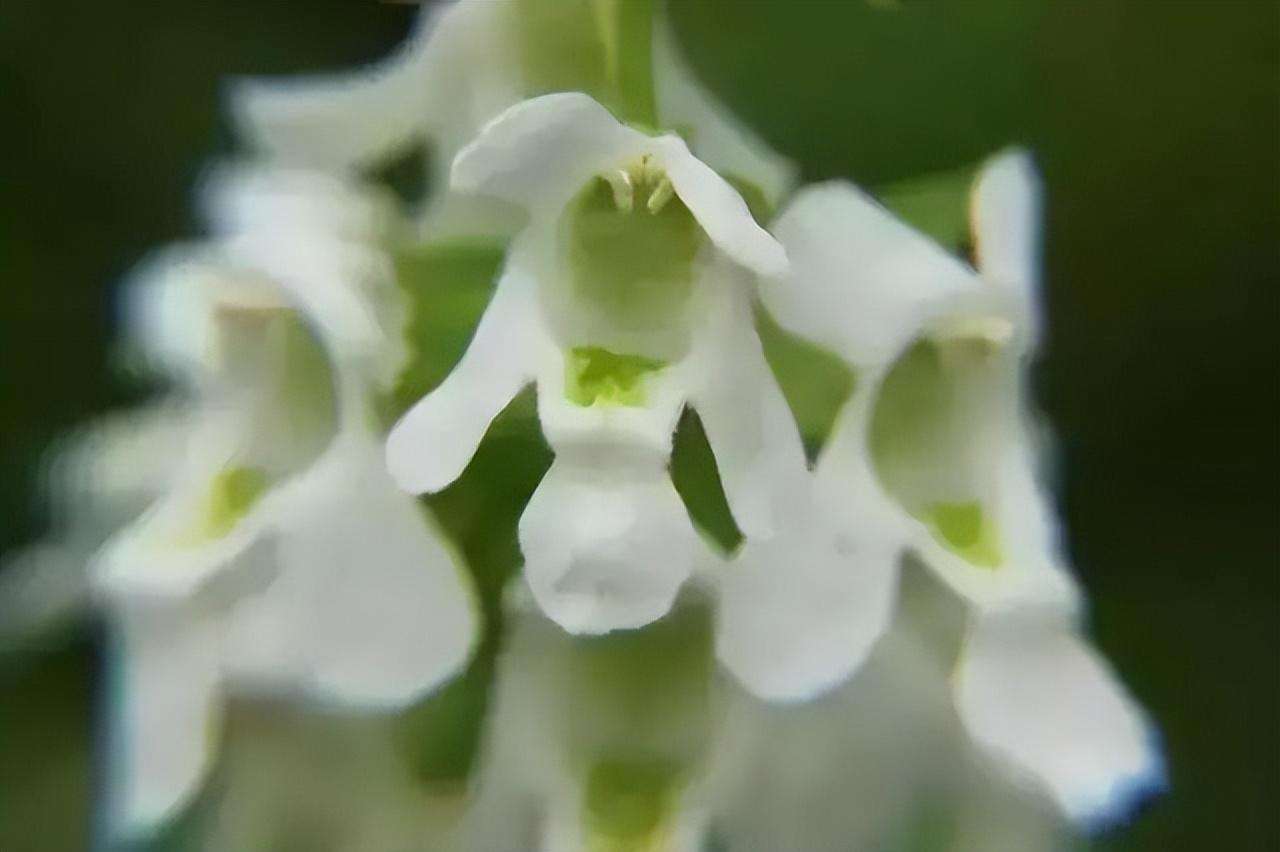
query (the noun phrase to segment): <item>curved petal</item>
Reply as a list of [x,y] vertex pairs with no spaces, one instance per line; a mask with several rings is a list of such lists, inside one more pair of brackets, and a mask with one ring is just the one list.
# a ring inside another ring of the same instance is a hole
[[360,72],[285,79],[245,79],[234,82],[229,94],[230,109],[240,132],[258,149],[292,163],[322,169],[362,168],[396,153],[425,133],[467,138],[501,105],[514,101],[517,69],[505,60],[515,54],[505,43],[506,30],[497,19],[504,13],[503,4],[484,2],[433,3],[420,16],[414,33],[394,56]]
[[126,600],[113,609],[116,658],[113,662],[110,740],[110,773],[107,792],[113,831],[123,835],[145,834],[169,819],[194,798],[212,761],[213,738],[220,716],[220,613],[198,606],[164,606],[152,601]]
[[1162,758],[1150,722],[1101,659],[1063,620],[1046,620],[1031,613],[980,618],[971,631],[956,677],[956,704],[965,726],[978,743],[1043,785],[1067,814],[1078,821],[1105,822],[1122,817],[1138,796],[1164,785]]
[[741,195],[711,168],[693,155],[682,139],[674,136],[665,136],[652,141],[675,191],[714,244],[725,254],[739,264],[763,276],[775,277],[785,275],[788,269],[787,254],[782,245],[755,221]]
[[679,589],[691,572],[695,555],[703,548],[665,470],[663,458],[636,459],[618,458],[601,465],[593,456],[580,463],[564,454],[558,456],[532,497],[520,520],[519,537],[525,560],[524,574],[541,609],[568,632],[592,634],[643,626],[663,616],[671,607]]
[[656,20],[653,36],[653,71],[659,117],[662,126],[689,128],[691,146],[697,157],[721,174],[745,179],[759,187],[770,204],[776,206],[795,185],[798,177],[796,164],[772,150],[708,91],[703,87],[681,52],[667,15]]
[[845,681],[860,667],[891,621],[898,574],[898,546],[874,529],[843,533],[832,526],[814,524],[762,542],[748,541],[737,559],[724,569],[719,586],[717,653],[722,663],[756,696],[773,701],[802,701],[817,697]]
[[534,376],[539,348],[536,307],[532,298],[532,282],[513,264],[509,263],[462,359],[442,384],[413,406],[392,429],[386,444],[386,465],[400,487],[414,493],[435,492],[447,486],[462,473],[494,418]]
[[513,261],[509,263],[462,359],[441,385],[413,406],[392,429],[386,444],[386,465],[401,488],[414,493],[435,492],[447,486],[463,472],[493,419],[533,378],[540,349],[537,307],[533,298],[534,285]]
[[1024,292],[1028,296],[1035,296],[1039,280],[1040,228],[1042,203],[1040,182],[1030,155],[1026,151],[1014,149],[993,157],[983,168],[974,185],[971,200],[971,218],[978,266],[984,277]]
[[957,301],[979,297],[984,283],[965,265],[897,219],[862,192],[846,182],[830,182],[800,191],[772,228],[784,247],[792,267],[789,277],[761,282],[761,299],[779,324],[832,350],[859,367],[889,362],[920,330],[955,308]]
[[569,92],[540,96],[514,105],[486,125],[477,138],[459,152],[452,165],[452,188],[457,191],[493,196],[531,209],[559,211],[590,177],[608,168],[614,168],[640,152],[647,137],[620,123],[607,109],[585,94]]
[[768,364],[754,326],[751,307],[741,282],[730,277],[717,283],[724,299],[707,314],[708,326],[697,335],[700,344],[694,355],[697,378],[689,398],[705,428],[730,508],[739,526],[748,537],[770,537],[777,527],[777,515],[796,509],[806,496],[808,475],[802,442],[795,421]]
[[260,617],[287,625],[287,642],[299,651],[309,690],[328,700],[359,707],[403,707],[464,668],[478,634],[477,607],[458,560],[416,501],[399,490],[382,467],[381,451],[372,436],[344,435],[309,475],[290,485],[291,499],[278,524],[281,581],[266,592]]

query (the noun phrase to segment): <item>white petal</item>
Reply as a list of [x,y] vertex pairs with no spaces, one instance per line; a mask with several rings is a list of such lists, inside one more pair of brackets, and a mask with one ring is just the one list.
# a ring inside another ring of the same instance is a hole
[[789,277],[761,282],[761,297],[773,317],[785,327],[830,349],[857,366],[879,364],[890,360],[931,322],[955,309],[957,302],[982,297],[983,282],[966,266],[899,220],[849,183],[833,182],[802,190],[775,223],[773,231],[784,246],[792,267]]
[[682,139],[674,136],[665,136],[651,141],[677,194],[718,249],[739,264],[761,275],[774,277],[786,274],[788,267],[787,254],[778,242],[754,220],[745,202],[735,189],[711,168],[693,155]]
[[519,525],[520,545],[525,558],[524,574],[538,603],[550,618],[572,633],[596,633],[643,626],[667,613],[703,546],[667,474],[663,458],[629,459],[624,455],[602,461],[591,455],[581,463],[559,454],[526,507]]
[[533,209],[557,212],[592,176],[607,169],[618,167],[641,152],[647,137],[622,124],[604,107],[584,93],[571,92],[540,96],[515,105],[490,122],[473,142],[459,152],[452,166],[452,188],[457,191],[492,196]]
[[1099,656],[1063,621],[1039,619],[1033,614],[981,618],[972,629],[956,678],[956,706],[971,736],[981,745],[1045,787],[1067,814],[1076,820],[1106,822],[1123,816],[1136,797],[1164,784],[1162,760],[1150,722]]
[[513,264],[509,263],[462,359],[442,384],[412,407],[395,426],[387,439],[386,460],[391,474],[403,489],[416,493],[435,492],[447,486],[462,473],[492,421],[510,401],[533,378],[540,349],[538,313],[533,298],[534,284]]
[[777,205],[796,184],[798,170],[794,163],[771,149],[702,86],[681,52],[667,15],[659,15],[653,33],[653,70],[660,123],[666,127],[686,127],[690,129],[692,149],[699,158],[721,174],[746,179],[759,187],[770,204]]
[[1030,155],[1026,151],[1012,150],[995,157],[985,165],[974,186],[971,202],[971,214],[978,265],[984,277],[1024,292],[1028,296],[1034,296],[1038,290],[1040,250],[1041,192],[1040,182]]
[[310,474],[290,486],[292,500],[280,523],[281,590],[270,589],[266,595],[290,594],[296,599],[276,601],[298,632],[288,638],[300,649],[310,677],[309,688],[323,698],[351,706],[398,707],[407,705],[462,669],[469,657],[478,633],[477,606],[464,580],[460,563],[414,499],[399,490],[383,468],[380,448],[370,436],[344,436]]
[[808,472],[799,430],[766,360],[754,325],[751,307],[741,282],[729,278],[715,282],[722,298],[707,315],[707,326],[697,331],[698,347],[694,354],[697,376],[690,399],[703,424],[729,504],[738,525],[748,537],[766,537],[774,533],[778,514],[797,509],[807,490]]
[[117,642],[110,703],[111,729],[108,798],[113,830],[123,834],[138,834],[153,830],[172,817],[194,797],[210,765],[220,708],[219,612],[203,609],[197,601],[189,606],[159,606],[153,601],[125,601],[115,608],[113,616]]
[[514,51],[505,44],[506,30],[500,25],[505,3],[461,2],[454,4],[434,4],[423,11],[413,36],[395,55],[365,70],[342,74],[308,76],[290,80],[252,79],[238,81],[231,90],[230,105],[240,131],[261,151],[296,164],[325,170],[367,166],[400,151],[423,135],[444,136],[446,158],[452,154],[452,140],[470,137],[484,120],[515,99]]
[[298,232],[372,241],[383,237],[395,219],[394,203],[389,196],[373,188],[345,178],[305,169],[254,165],[219,166],[203,177],[199,189],[201,211],[215,234],[222,235],[269,231],[281,233]]
[[722,663],[756,696],[773,701],[797,701],[812,699],[847,680],[862,664],[890,623],[897,584],[899,548],[874,528],[844,533],[832,525],[813,523],[763,542],[748,541],[737,559],[723,569],[719,587],[717,653]]

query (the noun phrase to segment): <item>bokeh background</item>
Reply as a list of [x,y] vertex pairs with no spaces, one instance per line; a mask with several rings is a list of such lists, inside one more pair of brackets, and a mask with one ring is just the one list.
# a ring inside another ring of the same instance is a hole
[[[1049,332],[1036,390],[1061,439],[1064,510],[1076,566],[1091,597],[1094,637],[1165,733],[1173,791],[1148,806],[1130,827],[1098,838],[1097,848],[1137,850],[1280,849],[1276,802],[1280,752],[1278,415],[1280,408],[1280,6],[1247,0],[1043,2],[1033,0],[674,0],[673,16],[692,63],[706,82],[813,180],[844,175],[873,188],[924,173],[962,167],[1013,141],[1034,149],[1048,188],[1046,264]],[[414,8],[368,1],[103,2],[6,0],[0,14],[0,553],[36,538],[49,522],[36,493],[42,453],[56,435],[94,413],[129,405],[146,392],[110,368],[115,284],[148,249],[198,232],[189,201],[201,165],[231,146],[220,108],[220,80],[231,74],[340,69],[383,55],[404,36]],[[100,668],[93,630],[0,667],[0,850],[75,850],[88,845],[95,695]]]

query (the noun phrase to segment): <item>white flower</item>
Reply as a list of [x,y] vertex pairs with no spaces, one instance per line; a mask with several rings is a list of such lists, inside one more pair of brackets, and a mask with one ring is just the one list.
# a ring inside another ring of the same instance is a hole
[[[590,2],[459,0],[425,7],[410,38],[392,57],[357,72],[289,80],[242,80],[232,88],[230,103],[244,137],[263,154],[297,165],[339,172],[371,166],[426,142],[431,146],[434,188],[446,187],[452,158],[489,120],[522,100],[567,89],[626,100],[634,90],[652,90],[651,116],[630,118],[663,127],[681,127],[696,154],[719,172],[752,183],[768,203],[776,206],[795,183],[795,168],[749,132],[699,84],[681,55],[662,6],[626,26],[610,16],[607,5]],[[428,210],[427,239],[440,239],[443,229],[460,232],[494,229],[495,211],[437,193]],[[624,80],[620,63],[639,62],[639,80]]]
[[215,238],[211,247],[164,263],[138,303],[144,324],[151,318],[153,349],[182,363],[196,422],[166,496],[107,544],[96,563],[94,582],[107,605],[120,653],[114,702],[112,816],[126,832],[153,828],[191,798],[207,766],[223,692],[232,687],[301,693],[326,702],[369,708],[396,708],[416,699],[466,663],[476,629],[475,611],[452,554],[413,501],[397,489],[382,465],[382,435],[372,414],[370,395],[395,345],[382,326],[394,312],[384,304],[392,284],[375,237],[382,229],[383,206],[333,178],[300,171],[239,171],[223,174],[208,187]]
[[769,553],[746,546],[739,567],[724,574],[721,658],[746,684],[767,697],[804,698],[829,688],[851,674],[889,618],[900,551],[913,550],[971,607],[969,636],[956,672],[955,703],[971,736],[1017,770],[1039,780],[1067,813],[1081,820],[1116,816],[1136,793],[1161,780],[1160,755],[1147,719],[1079,634],[1080,594],[1063,558],[1052,510],[1035,474],[1037,451],[1025,401],[1025,370],[1038,338],[1037,292],[1039,192],[1028,157],[1011,152],[987,164],[972,197],[977,273],[898,221],[855,188],[838,182],[810,188],[799,194],[774,227],[792,262],[791,275],[762,286],[762,298],[777,321],[838,353],[858,370],[855,390],[839,419],[815,471],[823,520],[793,534],[826,536],[825,557],[795,561],[780,536]]
[[1030,852],[1063,849],[1070,827],[1040,791],[1009,779],[972,747],[952,701],[948,675],[962,640],[964,605],[916,564],[904,570],[899,613],[856,677],[808,703],[779,705],[736,692],[727,703],[722,746],[717,752],[711,780],[714,830],[724,850],[766,849],[783,852],[836,849],[929,849]]
[[593,638],[569,635],[535,611],[514,614],[497,669],[488,725],[464,822],[461,848],[502,852],[648,849],[687,852],[703,849],[708,812],[702,773],[718,738],[715,685],[706,607],[682,607],[652,629]]
[[528,224],[512,245],[502,277],[464,357],[446,381],[409,411],[387,439],[388,465],[402,487],[418,493],[440,490],[459,476],[494,418],[525,384],[536,383],[541,427],[557,458],[522,516],[520,531],[526,577],[543,611],[571,632],[596,632],[643,625],[665,614],[703,547],[666,473],[673,430],[686,403],[696,409],[703,421],[735,519],[748,536],[770,536],[776,512],[793,507],[804,489],[804,459],[794,422],[772,378],[752,323],[752,275],[781,276],[788,263],[780,245],[754,221],[741,197],[676,136],[648,136],[618,122],[605,108],[583,94],[547,95],[519,104],[498,117],[454,160],[453,188],[518,203],[528,212]]

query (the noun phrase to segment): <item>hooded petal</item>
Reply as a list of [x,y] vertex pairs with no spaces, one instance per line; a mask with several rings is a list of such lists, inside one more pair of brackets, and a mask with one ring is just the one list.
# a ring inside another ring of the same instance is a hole
[[1099,656],[1061,619],[1048,620],[1029,614],[982,617],[971,630],[956,677],[956,705],[973,740],[1044,786],[1064,811],[1075,820],[1106,822],[1122,817],[1139,796],[1163,785],[1165,770],[1150,722]]
[[965,301],[983,297],[983,283],[965,265],[897,219],[850,183],[830,182],[800,191],[772,228],[784,247],[792,267],[789,277],[761,282],[761,299],[779,324],[834,351],[856,366],[880,364],[893,359],[921,330]]
[[210,765],[220,714],[220,613],[197,604],[174,606],[158,605],[156,601],[126,600],[113,611],[115,646],[110,744],[112,760],[107,792],[113,831],[122,834],[142,834],[154,829],[173,816],[193,799]]
[[[263,641],[263,627],[277,632],[280,673],[286,677],[295,666],[302,671],[307,690],[327,700],[358,707],[405,707],[465,666],[478,633],[477,608],[456,557],[415,500],[399,490],[383,468],[380,449],[372,435],[343,436],[310,473],[289,486],[290,496],[278,522],[281,579],[254,603],[239,631],[246,644]],[[272,659],[267,655],[257,675],[271,675]]]
[[580,458],[564,453],[558,455],[524,511],[519,526],[520,545],[525,558],[524,574],[542,611],[572,633],[598,633],[640,627],[661,617],[671,608],[678,591],[691,572],[695,556],[703,547],[670,481],[661,456],[629,457],[625,446],[611,453],[608,447]]
[[454,481],[466,467],[493,419],[535,375],[543,344],[533,296],[534,285],[518,267],[508,265],[462,359],[441,385],[413,406],[394,427],[387,439],[386,464],[396,482],[404,489],[413,493],[436,492]]
[[569,92],[540,96],[514,105],[486,125],[477,138],[459,152],[452,166],[452,188],[457,191],[491,196],[533,209],[557,212],[592,176],[607,169],[616,168],[641,151],[646,136],[620,123],[605,107],[583,93]]

